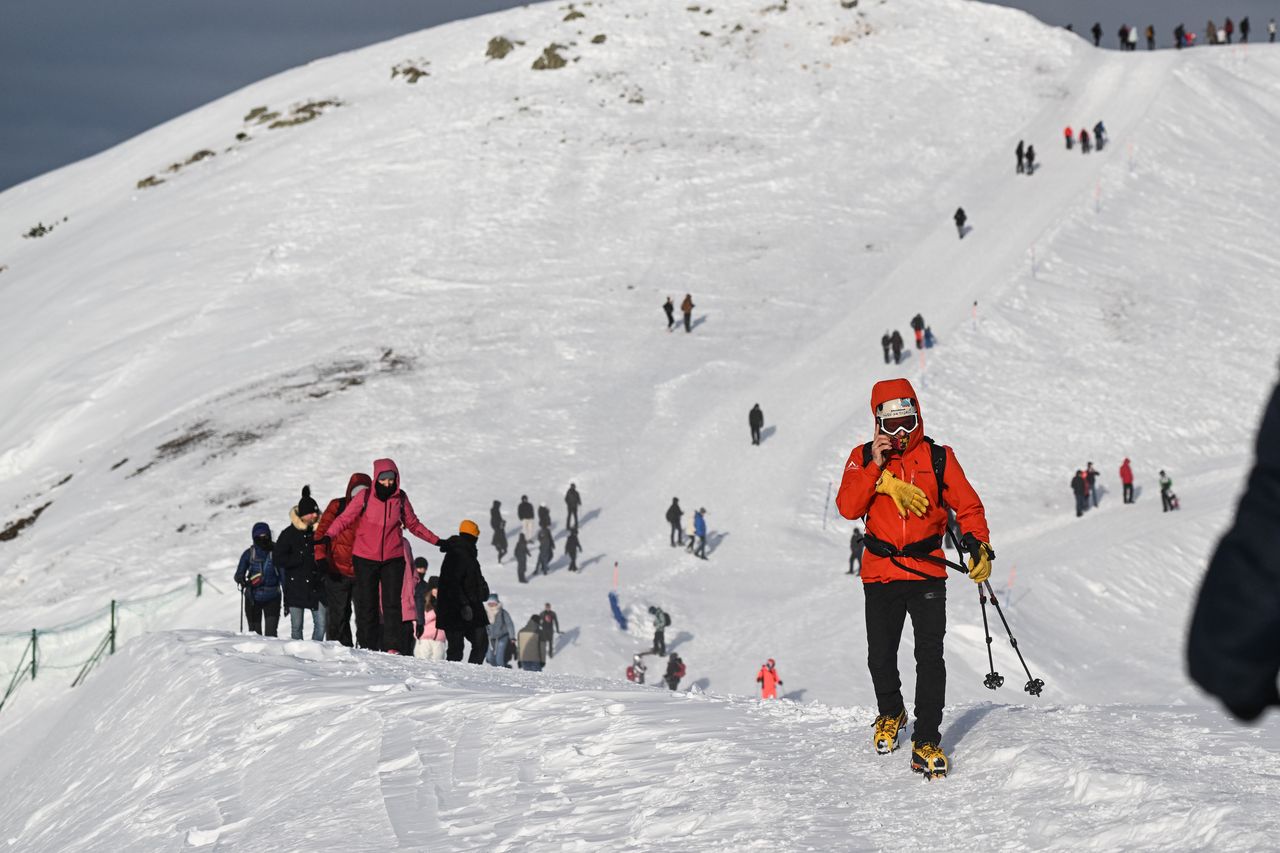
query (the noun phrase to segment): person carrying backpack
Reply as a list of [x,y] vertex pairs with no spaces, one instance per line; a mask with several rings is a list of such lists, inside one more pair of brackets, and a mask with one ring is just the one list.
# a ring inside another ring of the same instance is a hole
[[697,541],[697,545],[694,553],[696,557],[707,560],[706,549],[707,528],[705,518],[706,511],[705,508],[699,508],[694,515],[694,531]]
[[695,305],[690,294],[687,293],[681,305],[684,326],[687,333],[691,332],[691,322],[692,312]]
[[548,660],[554,657],[554,637],[562,633],[558,621],[558,616],[552,608],[551,603],[547,602],[544,606],[544,611],[540,614],[539,629],[539,640],[542,646],[543,657]]
[[770,658],[760,670],[756,680],[761,686],[761,699],[777,699],[777,687],[784,683],[777,672],[775,659]]
[[569,528],[565,544],[565,554],[569,557],[570,563],[567,570],[575,573],[579,571],[576,561],[577,556],[581,551],[581,545],[577,528]]
[[[404,571],[403,530],[431,544],[439,544],[440,539],[419,520],[406,493],[402,491],[398,469],[392,459],[379,459],[374,462],[374,488],[363,493],[363,500],[352,500],[328,528],[327,535],[331,540],[338,539],[348,527],[356,526],[357,530],[352,551],[355,574],[354,608],[356,613],[357,633],[362,648],[377,648],[373,643],[379,612],[379,601],[384,612],[397,613],[400,608]],[[401,652],[403,633],[399,620],[390,618],[383,621],[380,646],[383,651],[397,654]]]
[[667,613],[657,606],[650,606],[647,611],[652,615],[654,627],[653,653],[659,655],[666,655],[665,630],[671,623],[671,618]]
[[314,527],[319,516],[319,507],[310,495],[310,486],[302,487],[300,502],[290,510],[290,524],[278,536],[273,553],[273,560],[283,575],[284,603],[291,619],[291,639],[303,640],[304,614],[310,610],[312,622],[312,641],[324,641],[326,634],[323,583],[315,561]]
[[[925,322],[921,314],[917,313],[910,321],[910,327],[914,330],[917,349],[924,349],[924,336]],[[1023,155],[1020,142],[1019,152],[1021,164]]]
[[[341,536],[330,539],[328,529],[356,495],[372,487],[372,479],[365,473],[352,473],[344,497],[331,499],[316,525],[313,536],[317,566],[324,579],[326,611],[326,638],[348,647],[353,647],[351,624],[355,572],[352,552],[356,531],[356,526],[348,527]],[[377,637],[369,637],[361,646],[365,648],[373,648],[366,643],[377,643]]]
[[479,529],[475,522],[468,519],[460,523],[459,533],[442,542],[440,546],[445,555],[442,563],[436,601],[437,627],[445,633],[447,644],[446,658],[450,661],[462,661],[465,643],[470,642],[469,663],[479,664],[484,661],[488,645],[488,619],[484,608],[490,594],[489,588],[481,570],[477,557]]
[[668,509],[665,516],[670,525],[671,543],[671,547],[677,547],[684,544],[684,536],[681,521],[683,516],[683,512],[678,503],[678,498],[674,497],[672,503]]
[[542,671],[545,665],[546,660],[540,639],[540,615],[535,613],[531,616],[526,624],[517,634],[517,660],[519,669],[529,671]]
[[516,633],[512,619],[503,607],[497,593],[491,593],[485,605],[488,621],[487,631],[488,647],[486,663],[493,666],[507,667],[508,651]]
[[687,670],[684,663],[677,653],[672,652],[669,657],[665,675],[665,681],[668,687],[671,691],[675,691],[678,687],[680,680],[684,678]]
[[544,527],[539,530],[538,539],[539,548],[536,568],[534,573],[548,574],[550,563],[554,556],[554,541],[550,529]]
[[246,620],[251,631],[260,635],[264,634],[264,618],[266,636],[277,637],[281,603],[281,578],[272,558],[273,544],[269,525],[265,522],[258,522],[252,526],[252,545],[242,553],[234,578],[236,583],[242,590]]
[[899,732],[907,721],[897,660],[904,619],[910,615],[915,639],[916,687],[911,769],[929,776],[946,775],[949,761],[940,744],[946,675],[943,653],[946,624],[946,567],[942,562],[944,533],[949,533],[948,511],[954,512],[961,548],[970,554],[968,577],[979,585],[989,578],[994,557],[983,505],[950,447],[935,443],[925,436],[920,404],[914,388],[906,378],[877,382],[872,389],[870,404],[875,429],[873,441],[853,447],[843,473],[835,505],[845,519],[864,519],[866,554],[862,570],[869,667],[880,713],[874,725],[873,747],[882,755],[897,750]]

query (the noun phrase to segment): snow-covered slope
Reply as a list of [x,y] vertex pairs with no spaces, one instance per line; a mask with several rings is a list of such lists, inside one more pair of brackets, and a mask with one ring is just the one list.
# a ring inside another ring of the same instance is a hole
[[[975,714],[969,744],[1059,736],[1064,766],[1103,768],[1084,722],[1144,707],[1169,726],[1135,724],[1134,758],[1202,727],[1227,728],[1185,681],[1179,653],[1191,595],[1249,464],[1249,441],[1276,362],[1270,322],[1280,310],[1270,174],[1280,136],[1277,50],[1101,53],[1022,14],[972,3],[901,0],[845,10],[838,2],[728,0],[707,8],[661,2],[538,5],[420,33],[288,72],[237,93],[96,157],[0,194],[0,355],[7,367],[0,381],[0,503],[14,520],[49,507],[0,550],[0,677],[16,666],[24,632],[97,612],[108,600],[164,592],[202,572],[225,583],[256,519],[282,524],[304,481],[329,496],[378,455],[393,455],[422,517],[440,532],[502,500],[510,523],[520,494],[552,506],[559,533],[568,482],[583,491],[584,574],[556,570],[525,588],[485,548],[485,572],[518,621],[551,600],[568,633],[549,673],[616,680],[647,632],[617,630],[605,602],[617,576],[627,609],[658,603],[674,615],[668,641],[689,663],[689,682],[717,695],[750,694],[760,661],[776,657],[790,698],[854,708],[850,750],[862,749],[873,698],[865,669],[861,589],[842,572],[850,529],[826,503],[850,447],[868,438],[870,384],[903,373],[920,389],[929,433],[954,448],[988,507],[998,559],[995,580],[1045,697],[1032,700],[998,630],[997,664],[1010,686],[989,694],[978,604],[966,580],[952,582],[948,652],[951,723]],[[673,495],[710,511],[713,551],[705,564],[668,547],[663,514]],[[897,369],[882,364],[877,339],[921,310],[940,345]],[[147,624],[235,629],[236,601],[216,593],[174,605]],[[47,681],[24,689],[0,716],[0,737],[11,742],[63,700]],[[1090,459],[1104,471],[1104,505],[1077,521],[1066,481]],[[1110,150],[1086,157],[1060,149],[1061,126],[1102,120],[1111,128]],[[659,304],[692,292],[697,329],[667,335]],[[1142,489],[1136,506],[1120,506],[1115,468],[1131,456]],[[1155,483],[1158,468],[1172,472],[1184,510],[1162,516]],[[1016,140],[1036,143],[1041,169],[1031,178],[1012,174]],[[758,449],[747,442],[746,411],[759,401],[772,431]],[[255,108],[301,118],[327,100],[313,120],[269,130]],[[553,42],[568,64],[540,72],[529,66]],[[959,242],[949,216],[962,203],[975,230]],[[508,37],[515,49],[500,61],[484,55],[491,38]],[[391,70],[406,61],[430,73],[411,85]],[[457,687],[489,695],[484,675],[464,674]],[[1206,759],[1200,771],[1224,781],[1235,769]],[[992,700],[1038,711],[979,713]],[[45,237],[19,237],[38,222],[57,224]],[[1275,724],[1259,737],[1274,756]],[[760,712],[804,719],[805,708]],[[901,656],[910,693],[909,636]]]
[[[906,756],[879,757],[863,747],[870,708],[737,699],[657,690],[595,679],[410,661],[333,646],[189,632],[157,635],[113,660],[19,765],[0,811],[4,841],[22,850],[350,850],[614,850],[877,850],[917,848],[925,836],[935,849],[1266,849],[1274,832],[1274,771],[1259,772],[1259,731],[1232,730],[1206,738],[1206,712],[1135,705],[1052,705],[1037,711],[987,703],[970,705],[943,729],[963,774],[927,787],[905,771]],[[1135,727],[1169,744],[1160,759],[1179,773],[1152,766],[1142,739],[1116,734]],[[928,816],[902,808],[922,798]]]

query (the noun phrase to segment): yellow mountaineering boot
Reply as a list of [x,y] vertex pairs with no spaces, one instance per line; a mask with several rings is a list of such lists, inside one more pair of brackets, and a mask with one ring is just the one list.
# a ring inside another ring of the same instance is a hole
[[946,777],[949,767],[947,756],[935,742],[918,743],[913,740],[911,765],[912,771],[924,774],[926,779],[936,777]]
[[878,716],[874,724],[873,746],[878,754],[888,754],[898,749],[898,742],[899,730],[907,723],[907,717],[903,709],[897,716],[882,715]]

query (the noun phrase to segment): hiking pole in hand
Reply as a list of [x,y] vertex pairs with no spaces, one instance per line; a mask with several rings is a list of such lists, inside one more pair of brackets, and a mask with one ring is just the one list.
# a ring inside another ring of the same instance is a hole
[[989,671],[983,682],[985,687],[994,691],[1003,685],[1004,677],[994,670],[993,656],[991,647],[992,639],[989,629],[987,610],[987,597],[983,585],[979,584],[978,588],[980,599],[986,645],[989,663]]
[[[1033,696],[1040,696],[1044,687],[1043,680],[1033,677],[1018,646],[1017,640],[1013,635],[989,581],[984,581],[982,585],[990,598],[1008,634],[1011,644],[1018,656],[1028,677],[1024,690]],[[984,608],[984,623],[985,621],[985,606]]]
[[238,597],[238,606],[240,622],[239,634],[244,632],[244,613],[245,609],[244,604],[244,599],[245,593],[243,585],[237,584],[240,593]]

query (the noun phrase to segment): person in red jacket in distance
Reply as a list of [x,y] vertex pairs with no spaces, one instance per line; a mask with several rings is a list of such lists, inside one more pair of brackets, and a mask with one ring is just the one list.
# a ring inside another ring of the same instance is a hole
[[880,755],[896,751],[899,732],[907,720],[896,656],[906,615],[911,615],[915,644],[916,670],[915,721],[911,768],[930,776],[945,776],[949,763],[939,744],[946,675],[943,651],[946,617],[946,567],[940,563],[949,507],[955,514],[963,548],[971,554],[969,577],[978,584],[988,579],[993,552],[983,506],[950,447],[926,440],[918,396],[906,378],[877,382],[870,397],[876,432],[871,442],[854,447],[846,465],[835,504],[847,519],[864,518],[866,551],[862,571],[868,644],[868,663],[878,704],[873,745]]
[[776,669],[776,661],[771,658],[761,667],[756,680],[761,685],[762,699],[777,699],[777,687],[783,683]]

